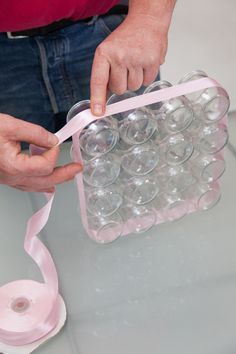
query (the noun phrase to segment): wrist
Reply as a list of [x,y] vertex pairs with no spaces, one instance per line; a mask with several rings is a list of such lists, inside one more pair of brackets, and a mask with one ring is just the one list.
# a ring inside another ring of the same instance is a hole
[[140,17],[145,18],[155,24],[160,28],[168,30],[170,25],[171,20],[175,5],[176,0],[145,0],[147,1],[139,0],[129,0],[129,10],[128,17]]

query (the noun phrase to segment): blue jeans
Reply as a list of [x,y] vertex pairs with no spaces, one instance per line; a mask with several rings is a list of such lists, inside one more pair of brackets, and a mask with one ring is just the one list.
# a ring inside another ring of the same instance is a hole
[[6,34],[0,32],[0,112],[43,126],[48,130],[54,132],[61,128],[65,124],[66,114],[72,105],[81,100],[89,99],[90,95],[90,76],[94,53],[97,47],[124,19],[124,15],[108,15],[92,19],[91,23],[82,22],[78,22],[61,30],[52,33],[46,36],[38,36],[29,38],[15,39],[8,39]]

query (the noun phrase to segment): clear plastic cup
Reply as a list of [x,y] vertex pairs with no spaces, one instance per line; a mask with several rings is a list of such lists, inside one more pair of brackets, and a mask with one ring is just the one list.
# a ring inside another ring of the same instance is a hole
[[163,221],[172,221],[182,219],[188,212],[188,204],[181,193],[172,194],[163,192],[157,196],[158,197],[154,199],[153,204],[154,207],[157,211],[163,217]]
[[164,118],[166,117],[162,114],[164,113],[159,113],[161,114],[156,115],[157,125],[158,123],[158,128],[154,133],[152,137],[152,140],[157,144],[161,144],[167,137],[171,135],[171,134],[166,128]]
[[201,181],[208,183],[214,182],[222,176],[225,170],[225,161],[223,157],[219,155],[216,156],[212,155],[201,155],[194,159],[195,160],[190,161],[190,168],[195,177]]
[[224,148],[228,141],[229,136],[228,133],[227,127],[223,124],[210,124],[202,127],[199,131],[197,136],[196,137],[196,148],[203,153],[208,154],[214,154],[218,152]]
[[184,192],[185,198],[194,204],[194,205],[197,210],[207,210],[213,208],[219,201],[221,197],[221,194],[219,186],[216,182],[208,184],[206,183],[197,183],[189,188],[188,190]]
[[[165,126],[167,131],[171,133],[177,133],[182,131],[186,129],[191,123],[193,119],[193,111],[190,103],[184,95],[179,97],[173,98],[167,101],[163,102],[156,103],[146,107],[155,113],[161,112],[165,114]],[[148,86],[144,93],[152,92],[167,88],[173,86],[169,82],[165,81],[158,81]]]
[[139,206],[129,205],[121,210],[123,216],[124,215],[126,227],[130,232],[140,234],[138,233],[143,233],[151,229],[156,223],[157,219],[155,211],[151,205],[143,205]]
[[[107,101],[107,105],[114,104],[129,98],[135,97],[136,95],[134,92],[130,91],[126,91],[124,94],[120,95],[115,94],[111,95]],[[130,110],[116,114],[113,117],[119,121],[120,121],[126,118],[131,113],[135,111],[134,109],[132,110]]]
[[[82,162],[88,161],[94,158],[92,157],[94,156],[88,155],[84,152],[85,151],[80,150],[80,154],[79,158],[80,160],[82,156]],[[69,153],[71,161],[75,161],[77,153],[76,155],[76,152],[78,151],[75,150],[73,145],[71,145]]]
[[211,186],[207,187],[199,186],[200,193],[199,197],[197,201],[197,206],[199,210],[206,210],[210,209],[216,205],[219,201],[221,197],[221,193],[219,188],[209,187]]
[[89,226],[93,232],[93,238],[97,243],[104,244],[113,242],[115,240],[121,236],[123,232],[124,224],[123,220],[121,216],[118,212],[116,212],[109,216],[105,217],[93,216],[89,216],[88,221]]
[[[186,95],[188,98],[190,100],[201,105],[205,114],[205,118],[208,123],[215,122],[219,120],[224,117],[227,113],[229,109],[230,103],[229,97],[224,89],[217,87],[213,87],[202,90]],[[180,83],[186,82],[206,77],[208,76],[205,72],[198,70],[195,71],[191,72],[183,77],[180,81]]]
[[83,178],[86,183],[91,186],[98,187],[105,187],[115,182],[119,175],[120,171],[120,159],[114,154],[110,153],[108,154],[94,158],[92,160],[84,162]]
[[152,171],[157,165],[159,160],[159,151],[158,147],[153,144],[149,143],[144,144],[135,146],[131,148],[128,152],[124,154],[121,161],[121,165],[124,170],[128,173],[133,176],[145,175]]
[[124,198],[130,202],[135,204],[140,205],[146,204],[153,200],[159,192],[160,187],[158,182],[156,178],[151,177],[150,175],[145,175],[147,176],[137,177],[133,177],[129,179],[125,182],[123,192]]
[[122,204],[123,200],[121,193],[117,189],[112,186],[111,186],[107,188],[102,188],[90,189],[88,192],[86,197],[87,201],[87,208],[90,213],[96,216],[100,216],[105,217],[111,215],[119,209]]
[[185,162],[192,156],[194,149],[194,147],[192,139],[190,136],[179,133],[180,134],[176,134],[172,135],[163,141],[162,148],[164,152],[167,164],[172,165],[179,165]]
[[190,186],[196,182],[196,179],[188,169],[186,164],[182,165],[176,166],[167,166],[163,168],[158,172],[157,177],[162,179],[164,183],[163,184],[163,191],[164,191],[171,194],[176,194],[181,193],[185,190]]
[[85,110],[90,109],[90,100],[84,100],[82,101],[81,101],[72,106],[68,112],[66,120],[68,122],[78,114],[81,112]]
[[128,144],[142,144],[148,141],[152,136],[157,129],[157,122],[154,118],[154,115],[149,111],[143,108],[139,108],[141,109],[137,109],[131,113],[121,122],[119,127],[120,135],[124,142]]
[[[87,126],[83,130],[80,135],[80,146],[85,155],[92,156],[99,156],[107,153],[113,149],[117,142],[119,138],[119,134],[118,130],[117,121],[111,117],[104,118],[98,119]],[[72,107],[68,113],[67,117],[67,121],[71,120],[74,116],[83,111],[90,108],[90,100],[85,100],[80,102],[79,102]]]
[[192,122],[190,126],[186,129],[186,133],[188,133],[194,137],[194,136],[198,135],[198,131],[205,125],[205,114],[202,108],[199,104],[193,104],[192,106],[194,114],[194,117]]
[[99,156],[105,154],[109,152],[113,149],[117,142],[119,138],[118,126],[116,120],[111,117],[105,117],[107,118],[102,118],[92,123],[83,130],[80,135],[80,146],[83,151],[88,155],[93,156]]

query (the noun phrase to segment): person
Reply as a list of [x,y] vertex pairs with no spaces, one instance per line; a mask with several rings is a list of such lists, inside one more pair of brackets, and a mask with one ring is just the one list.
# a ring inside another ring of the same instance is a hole
[[[92,114],[99,116],[105,112],[107,90],[117,94],[123,94],[127,89],[135,90],[154,81],[166,56],[168,32],[176,0],[129,0],[128,15],[118,0],[105,0],[101,1],[91,0],[34,0],[1,0],[0,5],[0,134],[0,183],[25,191],[52,192],[57,184],[72,179],[83,167],[73,162],[63,166],[56,166],[59,150],[57,146],[58,140],[54,134],[60,123],[65,124],[66,113],[74,103],[90,97]],[[46,149],[41,156],[31,156],[22,150],[22,142],[31,143]]]

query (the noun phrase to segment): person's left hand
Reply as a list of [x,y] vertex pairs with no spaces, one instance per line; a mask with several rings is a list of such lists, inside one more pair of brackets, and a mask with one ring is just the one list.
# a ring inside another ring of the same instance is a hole
[[143,85],[146,86],[154,81],[158,73],[160,65],[164,63],[167,47],[167,35],[168,29],[158,23],[157,19],[148,15],[138,15],[134,16],[128,15],[122,24],[101,43],[96,50],[92,69],[91,82],[91,107],[93,114],[100,116],[105,112],[107,89],[116,94],[121,94],[128,90],[134,91],[138,89]]

